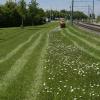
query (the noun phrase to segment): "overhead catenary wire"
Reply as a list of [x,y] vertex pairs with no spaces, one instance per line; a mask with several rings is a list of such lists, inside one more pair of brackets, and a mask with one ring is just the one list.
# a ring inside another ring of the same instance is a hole
[[[88,0],[88,1],[87,0],[72,0],[71,2],[73,3],[71,3],[71,23],[73,25],[73,12],[74,12],[74,8],[76,8],[76,7],[82,7],[83,8],[84,7],[84,8],[87,7],[88,8],[88,11],[90,7],[92,7],[92,19],[94,19],[95,18],[95,3],[94,3],[94,0]],[[91,3],[92,2],[92,6],[76,6],[74,5],[76,1],[78,3],[78,2],[84,2],[85,4],[87,2]],[[89,12],[89,11],[88,12]]]

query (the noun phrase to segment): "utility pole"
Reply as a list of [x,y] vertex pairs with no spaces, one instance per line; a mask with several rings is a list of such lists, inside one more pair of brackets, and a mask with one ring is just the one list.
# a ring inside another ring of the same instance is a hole
[[88,17],[90,17],[90,5],[88,5]]
[[37,1],[35,0],[35,8],[37,4]]
[[91,18],[90,17],[90,5],[88,5],[88,19],[89,23]]
[[73,26],[73,18],[74,6],[74,0],[72,0],[71,12],[71,23]]
[[71,12],[72,10],[70,5],[69,9],[70,7],[70,23],[72,18],[71,17]]
[[50,23],[52,19],[52,9],[50,9]]
[[93,15],[92,16],[94,21],[95,16],[94,9],[94,0],[93,1]]
[[93,1],[93,15],[94,13],[94,0]]

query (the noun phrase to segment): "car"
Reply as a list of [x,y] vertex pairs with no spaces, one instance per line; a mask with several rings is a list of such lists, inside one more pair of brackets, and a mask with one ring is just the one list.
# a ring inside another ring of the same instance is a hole
[[60,26],[61,28],[65,28],[66,27],[65,20],[66,19],[62,18],[60,20]]

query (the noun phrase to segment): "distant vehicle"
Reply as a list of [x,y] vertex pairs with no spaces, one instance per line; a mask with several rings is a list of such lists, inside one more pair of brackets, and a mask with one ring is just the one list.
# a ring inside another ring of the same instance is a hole
[[61,28],[65,28],[66,27],[65,20],[64,18],[60,18],[60,26]]

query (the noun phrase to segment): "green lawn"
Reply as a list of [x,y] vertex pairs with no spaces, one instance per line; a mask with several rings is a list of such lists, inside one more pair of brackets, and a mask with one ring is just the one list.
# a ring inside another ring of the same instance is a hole
[[39,26],[29,27],[25,27],[24,29],[16,28],[4,28],[0,29],[0,100],[100,100],[100,35],[93,33],[86,32],[82,30],[75,26],[71,27],[73,26],[67,25],[66,29],[61,29],[59,28],[57,23],[49,23],[51,24],[47,24]]

